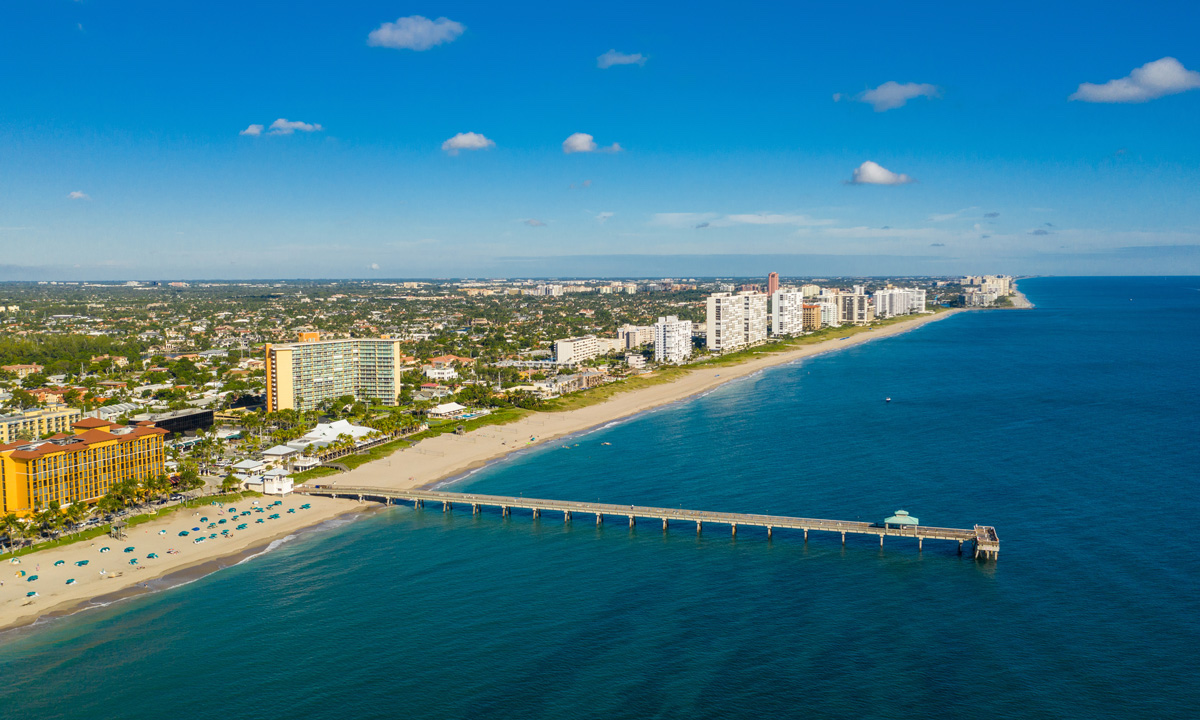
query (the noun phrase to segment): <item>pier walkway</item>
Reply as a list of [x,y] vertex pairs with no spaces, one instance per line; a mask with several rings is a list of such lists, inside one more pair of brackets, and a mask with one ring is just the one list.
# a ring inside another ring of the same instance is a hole
[[736,537],[739,526],[764,527],[771,538],[775,529],[800,530],[807,541],[809,531],[840,534],[843,546],[847,534],[878,536],[882,548],[885,537],[915,539],[920,550],[925,539],[957,542],[961,554],[964,541],[972,543],[975,558],[998,559],[999,540],[994,527],[977,525],[972,529],[943,528],[917,525],[887,527],[865,522],[693,510],[688,509],[540,499],[425,490],[397,490],[329,485],[296,486],[295,493],[357,498],[361,501],[374,500],[390,504],[409,501],[419,508],[428,503],[441,503],[444,512],[450,512],[455,505],[469,506],[476,515],[485,507],[499,508],[503,516],[509,516],[514,508],[530,511],[535,518],[546,512],[562,513],[564,521],[571,521],[575,515],[594,516],[597,526],[607,518],[626,518],[632,528],[638,519],[660,520],[664,531],[670,522],[695,524],[698,534],[705,523],[728,525]]

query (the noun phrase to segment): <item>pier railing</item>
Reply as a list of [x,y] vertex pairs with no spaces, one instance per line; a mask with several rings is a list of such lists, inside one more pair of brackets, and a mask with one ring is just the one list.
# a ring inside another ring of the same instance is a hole
[[997,559],[1000,541],[993,526],[976,525],[972,530],[919,525],[891,526],[864,522],[749,513],[739,513],[592,502],[570,501],[425,490],[400,490],[332,485],[297,486],[296,493],[375,500],[391,504],[397,501],[413,503],[417,507],[423,507],[426,502],[443,504],[443,511],[449,512],[455,505],[470,506],[475,514],[483,507],[499,508],[505,517],[515,508],[531,511],[536,518],[543,512],[561,512],[565,521],[572,520],[573,515],[594,515],[598,525],[608,518],[626,518],[632,528],[640,518],[661,521],[664,531],[672,521],[694,523],[699,533],[705,523],[728,525],[735,536],[739,526],[764,527],[770,537],[775,529],[801,530],[806,541],[809,531],[838,533],[844,545],[846,534],[879,536],[881,548],[885,537],[916,539],[920,550],[925,539],[957,542],[960,553],[964,542],[972,542],[976,558]]

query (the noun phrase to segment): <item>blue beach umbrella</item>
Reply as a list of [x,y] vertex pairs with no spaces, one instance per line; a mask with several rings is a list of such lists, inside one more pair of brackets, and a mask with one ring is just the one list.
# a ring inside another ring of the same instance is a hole
[[82,561],[77,561],[75,564],[80,567],[88,565],[90,561],[86,560],[80,560]]
[[159,557],[157,553],[149,553],[147,556],[148,559],[158,559],[158,556]]
[[38,580],[39,576],[37,575],[31,575],[27,580],[27,582],[32,582]]
[[179,537],[185,537],[189,535],[189,532],[185,530],[186,531],[180,531],[178,534]]
[[110,548],[106,546],[107,547],[104,547],[100,548],[99,552],[102,553],[106,553],[110,551]]
[[70,585],[75,584],[76,580],[73,578],[71,578],[66,580],[66,585]]
[[30,591],[29,593],[28,591],[26,597],[37,597],[38,593],[35,591]]
[[65,564],[65,560],[58,560],[54,562],[54,566],[57,567],[62,565]]
[[132,553],[135,549],[135,547],[131,546],[125,548],[123,552],[128,553]]

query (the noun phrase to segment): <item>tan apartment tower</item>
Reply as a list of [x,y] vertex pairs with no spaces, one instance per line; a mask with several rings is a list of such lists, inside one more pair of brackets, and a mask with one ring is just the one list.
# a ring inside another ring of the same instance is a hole
[[349,395],[363,401],[376,400],[385,405],[395,405],[400,387],[402,354],[399,341],[388,338],[320,340],[317,333],[303,333],[299,343],[275,345],[267,344],[265,357],[267,410],[295,409],[304,411],[316,409],[323,400]]
[[768,274],[767,285],[767,295],[773,296],[779,288],[779,276],[777,272],[772,272]]

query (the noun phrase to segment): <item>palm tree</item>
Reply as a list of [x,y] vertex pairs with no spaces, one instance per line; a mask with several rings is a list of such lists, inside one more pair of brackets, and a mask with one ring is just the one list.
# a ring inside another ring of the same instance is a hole
[[7,539],[10,552],[15,552],[22,525],[20,520],[13,512],[0,517],[0,527]]
[[78,532],[79,526],[89,513],[89,509],[84,503],[76,502],[67,507],[64,514],[66,523],[71,527],[73,533]]

